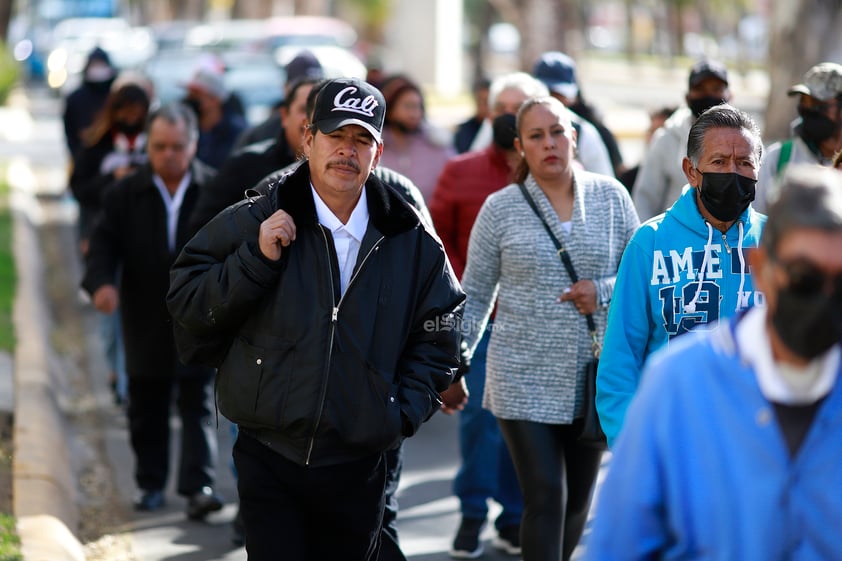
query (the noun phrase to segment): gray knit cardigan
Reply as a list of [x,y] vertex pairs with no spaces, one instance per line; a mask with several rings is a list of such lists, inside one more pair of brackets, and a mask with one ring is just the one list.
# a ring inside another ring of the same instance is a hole
[[[487,356],[486,381],[483,405],[498,418],[567,425],[581,414],[584,365],[593,356],[586,321],[571,302],[558,303],[557,298],[571,282],[552,241],[516,185],[512,184],[487,197],[472,228],[462,285],[467,296],[462,328],[472,352],[496,303],[497,307]],[[554,233],[569,253],[579,279],[593,279],[597,288],[598,303],[604,303],[594,315],[600,341],[604,333],[607,311],[622,253],[639,223],[638,216],[626,189],[615,179],[602,175],[576,171],[574,175],[574,201],[570,234],[566,234],[558,217],[541,189],[530,175],[524,183]]]

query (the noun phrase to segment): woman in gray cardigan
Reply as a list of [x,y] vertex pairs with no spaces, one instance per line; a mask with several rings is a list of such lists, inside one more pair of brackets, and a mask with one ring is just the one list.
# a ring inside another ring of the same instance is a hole
[[569,559],[584,529],[593,485],[599,466],[602,451],[576,443],[580,427],[585,363],[592,358],[591,341],[584,314],[593,314],[601,341],[620,258],[639,221],[628,192],[617,180],[574,169],[576,138],[568,110],[555,99],[547,97],[527,100],[518,111],[516,146],[523,158],[517,182],[522,182],[541,215],[570,256],[579,281],[572,283],[552,240],[516,183],[488,197],[476,219],[470,239],[463,286],[467,296],[463,327],[469,347],[473,350],[497,301],[497,310],[488,352],[486,386],[482,404],[497,417],[514,462],[525,502],[521,531],[523,561]]

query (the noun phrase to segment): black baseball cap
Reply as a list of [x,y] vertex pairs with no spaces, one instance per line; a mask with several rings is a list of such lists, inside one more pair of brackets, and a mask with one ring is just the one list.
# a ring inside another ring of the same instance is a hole
[[689,89],[696,87],[704,80],[710,78],[715,78],[723,82],[728,86],[728,75],[727,70],[723,64],[712,60],[703,60],[696,63],[691,69],[688,82]]
[[313,117],[313,124],[323,133],[327,134],[347,125],[354,124],[364,127],[372,136],[378,144],[382,143],[381,133],[384,121],[386,104],[383,95],[379,89],[364,81],[354,78],[339,78],[327,82],[320,90],[316,99]]

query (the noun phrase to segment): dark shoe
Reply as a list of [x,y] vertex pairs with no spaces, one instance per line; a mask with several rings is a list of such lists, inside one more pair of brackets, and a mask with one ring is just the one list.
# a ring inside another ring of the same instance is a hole
[[498,534],[491,543],[496,548],[501,550],[510,555],[521,555],[520,536],[519,537],[520,528],[519,524],[502,528],[498,530]]
[[480,535],[485,526],[486,521],[484,519],[468,518],[463,518],[449,554],[452,558],[463,559],[475,559],[479,557],[483,554],[483,546],[480,540]]
[[243,521],[239,509],[236,515],[232,522],[232,534],[231,539],[232,543],[236,546],[241,547],[245,545],[245,531]]
[[223,506],[223,502],[221,498],[213,492],[212,487],[206,486],[188,498],[187,515],[190,520],[202,520],[211,512],[219,511]]
[[141,490],[137,499],[135,500],[134,505],[135,510],[140,511],[153,511],[162,508],[165,504],[165,500],[163,492],[160,490]]

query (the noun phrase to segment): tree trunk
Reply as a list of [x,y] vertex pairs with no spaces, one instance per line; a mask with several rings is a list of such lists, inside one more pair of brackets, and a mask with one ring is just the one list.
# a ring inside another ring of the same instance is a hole
[[524,0],[521,12],[524,16],[519,30],[521,34],[521,66],[524,71],[530,72],[535,62],[543,52],[554,50],[567,50],[563,23],[561,15],[566,7],[556,0]]
[[842,7],[839,0],[793,0],[789,2],[774,2],[770,26],[769,72],[770,92],[765,115],[764,142],[768,143],[788,137],[790,133],[790,124],[796,115],[797,100],[788,96],[786,92],[791,86],[800,82],[808,69],[820,61],[842,61],[842,36],[839,32],[842,27]]
[[485,55],[487,47],[487,38],[489,30],[492,24],[495,11],[491,3],[483,3],[477,25],[476,32],[477,36],[471,43],[469,47],[469,53],[473,64],[471,84],[475,83],[480,79],[487,78],[488,74],[486,70]]
[[634,0],[624,0],[625,12],[625,27],[626,31],[625,44],[625,53],[627,58],[630,63],[635,62],[637,58],[636,43],[634,20]]
[[272,3],[264,0],[235,0],[232,10],[232,18],[257,19],[272,17],[273,7]]
[[6,43],[8,37],[8,30],[10,22],[12,9],[12,4],[11,0],[0,2],[0,42]]

